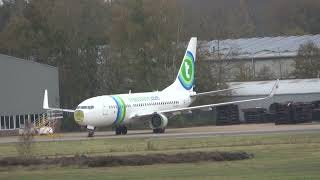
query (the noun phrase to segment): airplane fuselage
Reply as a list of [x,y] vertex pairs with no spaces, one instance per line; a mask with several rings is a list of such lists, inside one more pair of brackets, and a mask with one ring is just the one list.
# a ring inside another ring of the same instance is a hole
[[86,126],[101,127],[113,125],[123,125],[131,123],[135,120],[135,115],[140,114],[147,113],[151,111],[156,112],[164,110],[181,108],[187,107],[192,103],[194,99],[190,97],[190,93],[181,94],[177,95],[172,93],[160,92],[155,92],[137,93],[127,94],[107,95],[95,97],[86,100],[79,104],[74,113],[74,117],[76,122],[82,126]]

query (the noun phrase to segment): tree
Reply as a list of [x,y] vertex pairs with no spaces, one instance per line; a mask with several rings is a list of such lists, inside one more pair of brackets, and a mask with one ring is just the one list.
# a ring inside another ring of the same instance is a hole
[[270,80],[275,79],[275,77],[271,70],[269,66],[265,65],[263,65],[263,66],[259,72],[257,74],[256,80]]
[[249,65],[244,62],[242,62],[239,60],[240,62],[235,63],[234,68],[236,70],[235,75],[235,80],[238,81],[249,81],[253,79],[252,70],[252,69]]
[[[180,64],[183,56],[183,50],[179,51],[181,47],[179,31],[181,24],[180,11],[175,1],[166,0],[160,1],[136,0],[132,1],[117,1],[112,4],[112,19],[111,21],[113,25],[109,33],[110,41],[110,45],[106,51],[109,55],[105,54],[108,58],[104,65],[103,76],[116,77],[117,81],[111,82],[104,82],[103,87],[118,87],[112,92],[127,92],[130,88],[133,92],[142,91],[150,91],[163,88],[173,81],[177,72],[177,64]],[[114,85],[109,84],[114,82]],[[118,34],[115,36],[112,34]]]
[[299,48],[297,57],[295,59],[295,65],[294,63],[295,68],[294,75],[298,78],[312,78],[319,77],[320,61],[320,48],[316,46],[313,42],[310,41],[305,44],[301,45]]

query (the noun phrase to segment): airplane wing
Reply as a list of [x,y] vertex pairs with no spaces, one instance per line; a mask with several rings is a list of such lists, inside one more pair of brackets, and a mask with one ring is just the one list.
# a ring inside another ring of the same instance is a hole
[[241,87],[236,87],[238,88],[233,88],[218,90],[213,91],[198,93],[190,95],[191,97],[195,97],[200,96],[213,94],[227,91],[232,91],[233,90],[243,88]]
[[226,102],[214,104],[210,104],[198,106],[189,107],[173,109],[160,111],[156,112],[139,114],[134,115],[133,119],[134,118],[137,118],[144,117],[152,115],[156,113],[163,114],[173,114],[177,113],[178,114],[182,112],[187,112],[193,110],[199,109],[200,110],[207,110],[212,108],[213,107],[221,106],[226,105],[238,103],[250,102],[255,101],[259,101],[269,99],[273,97],[278,87],[279,80],[279,78],[273,87],[272,90],[268,96],[260,98],[256,98],[252,99],[242,100],[236,101]]
[[58,111],[69,112],[73,113],[75,110],[68,109],[54,108],[49,107],[48,102],[48,95],[47,88],[44,93],[43,105],[43,109],[48,110],[56,110]]

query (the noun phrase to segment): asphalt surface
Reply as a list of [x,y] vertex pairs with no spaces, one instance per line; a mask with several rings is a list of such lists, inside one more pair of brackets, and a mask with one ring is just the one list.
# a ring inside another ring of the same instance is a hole
[[[36,136],[34,140],[39,142],[44,141],[67,141],[80,140],[99,139],[122,138],[196,138],[218,136],[229,136],[252,135],[266,134],[287,133],[295,133],[316,132],[320,132],[320,123],[309,123],[311,124],[287,125],[261,124],[245,124],[241,125],[221,126],[212,126],[198,127],[188,128],[170,129],[166,129],[166,133],[162,134],[154,134],[149,130],[128,130],[128,135],[115,135],[115,133],[111,131],[103,132],[96,132],[94,138],[88,138],[86,132],[76,133],[70,133],[56,134],[52,136]],[[18,136],[13,136],[11,137],[0,137],[0,144],[7,143],[13,143],[18,141]]]

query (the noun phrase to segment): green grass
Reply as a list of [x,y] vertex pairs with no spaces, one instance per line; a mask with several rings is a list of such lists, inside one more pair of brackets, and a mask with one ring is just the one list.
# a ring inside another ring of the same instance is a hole
[[[188,164],[173,164],[130,167],[94,168],[72,167],[22,167],[0,168],[0,179],[75,179],[79,180],[84,179],[188,179],[234,179],[238,180],[247,179],[256,179],[263,180],[276,179],[283,180],[320,179],[320,132],[318,133],[290,134],[249,136],[220,137],[185,139],[114,139],[62,142],[49,142],[37,143],[34,149],[36,155],[55,155],[55,153],[61,155],[69,155],[73,152],[80,154],[85,153],[105,154],[156,153],[163,152],[196,151],[200,150],[205,151],[220,151],[224,150],[231,151],[236,151],[240,150],[255,154],[254,159],[240,161],[226,162],[207,162]],[[11,155],[15,155],[15,145],[10,144],[6,147],[0,146],[0,154],[5,155],[5,150],[12,150],[6,153]]]
[[[38,156],[57,156],[64,155],[85,154],[89,155],[100,154],[120,154],[143,153],[149,153],[163,151],[171,151],[210,148],[232,147],[234,148],[246,146],[261,145],[294,144],[320,143],[320,131],[319,133],[291,134],[264,135],[244,136],[221,136],[206,138],[190,138],[186,139],[164,138],[152,138],[120,139],[109,139],[89,140],[71,141],[39,142],[33,144],[33,155]],[[0,157],[17,156],[17,146],[14,142],[9,144],[4,144],[0,145]]]

